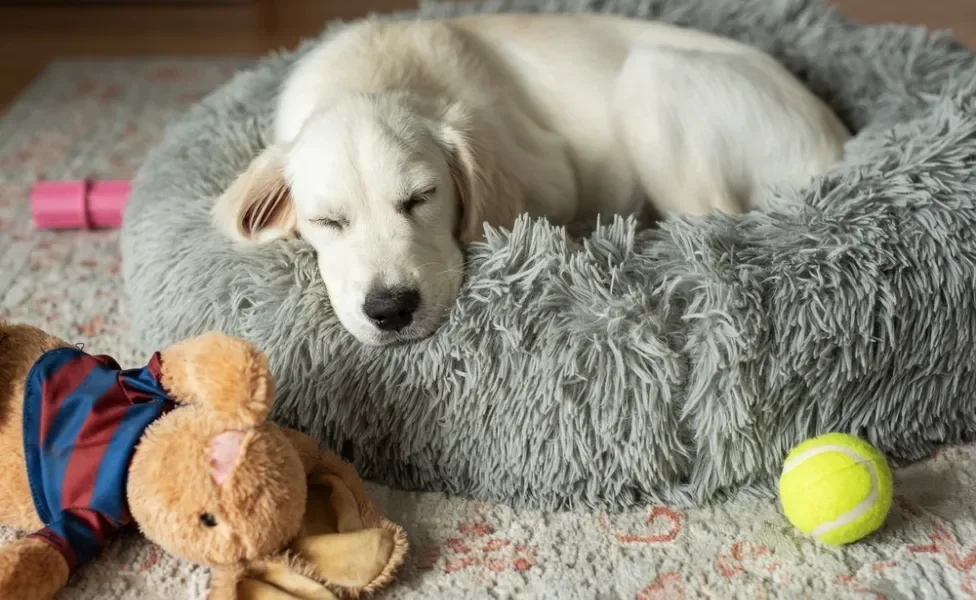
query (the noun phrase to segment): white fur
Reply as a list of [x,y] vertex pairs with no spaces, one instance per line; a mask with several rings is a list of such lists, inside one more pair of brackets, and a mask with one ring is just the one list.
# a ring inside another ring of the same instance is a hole
[[[484,223],[508,227],[522,211],[562,224],[640,210],[649,202],[661,214],[747,211],[754,207],[760,192],[770,185],[800,185],[838,160],[848,133],[834,114],[772,58],[751,47],[700,32],[657,23],[594,15],[484,15],[453,20],[355,24],[310,52],[297,65],[284,86],[276,114],[275,141],[220,198],[214,211],[218,225],[237,241],[262,242],[298,233],[316,249],[322,274],[337,314],[346,328],[362,342],[379,345],[432,334],[455,299],[463,277],[461,245],[481,238]],[[363,313],[364,295],[376,285],[414,287],[420,292],[421,304],[410,326],[396,333],[378,330]],[[424,190],[433,190],[409,215],[398,210],[399,202]],[[342,219],[346,224],[339,232],[318,219]]]

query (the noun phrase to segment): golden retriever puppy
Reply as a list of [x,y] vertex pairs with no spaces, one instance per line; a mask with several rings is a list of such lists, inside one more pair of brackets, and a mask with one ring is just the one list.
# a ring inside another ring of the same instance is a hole
[[435,332],[455,300],[463,278],[462,247],[482,236],[484,224],[509,227],[521,212],[566,224],[651,208],[662,215],[748,212],[768,186],[801,185],[839,159],[849,134],[835,114],[769,55],[749,46],[698,31],[652,22],[596,14],[558,15],[503,14],[382,24],[370,20],[351,25],[302,57],[285,83],[277,107],[273,142],[217,201],[214,212],[217,225],[236,241],[258,244],[298,234],[314,247],[330,299],[341,322],[362,343],[378,345],[415,340]]

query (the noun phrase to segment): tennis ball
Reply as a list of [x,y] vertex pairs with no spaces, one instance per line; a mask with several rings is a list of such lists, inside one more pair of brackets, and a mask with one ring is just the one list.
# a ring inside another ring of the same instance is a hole
[[881,453],[866,441],[847,434],[831,433],[808,440],[795,447],[786,458],[779,482],[780,501],[786,517],[800,531],[826,544],[837,545],[847,544],[863,538],[880,528],[884,522],[891,506],[893,497],[893,479],[890,469]]

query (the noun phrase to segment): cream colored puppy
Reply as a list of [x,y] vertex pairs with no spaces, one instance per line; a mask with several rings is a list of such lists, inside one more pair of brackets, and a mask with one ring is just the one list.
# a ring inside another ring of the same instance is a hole
[[320,270],[340,322],[361,342],[378,345],[417,339],[431,334],[444,319],[462,283],[462,246],[483,236],[483,225],[510,226],[520,212],[543,216],[558,224],[641,210],[648,202],[662,214],[748,211],[768,185],[800,185],[838,160],[848,133],[835,115],[771,57],[751,47],[700,32],[651,22],[596,15],[514,15],[508,14],[435,21],[365,22],[350,26],[303,57],[285,82],[277,108],[273,142],[216,202],[215,222],[236,241],[258,243],[299,234],[316,249]]

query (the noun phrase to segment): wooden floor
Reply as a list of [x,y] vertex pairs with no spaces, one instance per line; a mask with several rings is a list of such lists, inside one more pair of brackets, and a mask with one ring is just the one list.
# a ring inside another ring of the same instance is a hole
[[141,6],[88,3],[69,0],[36,4],[10,3],[0,0],[0,111],[52,60],[59,57],[165,55],[176,56],[259,56],[273,50],[294,47],[300,40],[315,35],[332,19],[353,19],[374,12],[385,12],[415,8],[418,0],[252,0],[218,3],[196,2],[192,4],[161,1]]
[[[369,13],[414,8],[417,0],[245,0],[241,2],[192,6],[161,2],[146,6],[99,4],[80,5],[77,1],[13,4],[0,0],[0,113],[50,60],[60,57],[156,55],[191,55],[195,56],[260,55],[272,50],[293,47],[300,39],[316,34],[330,18],[352,19]],[[850,17],[869,23],[892,21],[926,25],[935,28],[951,29],[959,40],[976,49],[976,0],[830,0]]]

